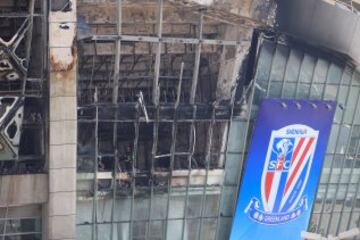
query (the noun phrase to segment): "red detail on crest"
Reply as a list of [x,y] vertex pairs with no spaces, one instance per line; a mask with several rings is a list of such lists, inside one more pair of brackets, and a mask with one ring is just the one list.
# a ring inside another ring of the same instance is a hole
[[270,195],[270,191],[271,189],[274,176],[274,172],[269,172],[266,174],[265,185],[265,193],[266,201],[268,201]]
[[291,164],[291,166],[294,162],[303,144],[305,139],[304,137],[301,137],[298,144],[297,145],[295,150],[294,151]]
[[[295,168],[292,172],[291,175],[288,180],[286,184],[284,194],[286,194],[294,179],[296,175],[310,148],[314,140],[314,138],[310,138],[298,162]],[[294,157],[298,154],[298,152],[297,150],[296,155],[294,152]],[[302,137],[300,141],[304,140],[303,139]],[[294,161],[295,157],[291,160]],[[298,146],[297,149],[298,150]]]
[[276,165],[276,170],[278,171],[282,171],[284,166],[285,161],[285,157],[284,155],[280,157],[279,158]]

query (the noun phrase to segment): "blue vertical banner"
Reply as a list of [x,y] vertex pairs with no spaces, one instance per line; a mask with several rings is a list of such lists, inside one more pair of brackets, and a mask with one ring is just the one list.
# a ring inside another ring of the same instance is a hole
[[299,100],[265,99],[261,103],[256,122],[241,185],[230,238],[232,240],[301,240],[300,234],[302,230],[307,230],[319,180],[336,107],[336,103],[332,101],[315,101]]

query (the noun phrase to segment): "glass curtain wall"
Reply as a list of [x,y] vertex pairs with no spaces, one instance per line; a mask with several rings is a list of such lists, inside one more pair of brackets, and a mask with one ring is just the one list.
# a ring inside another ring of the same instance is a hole
[[360,73],[352,63],[339,54],[323,51],[288,39],[262,35],[260,38],[254,86],[254,93],[251,106],[252,117],[249,126],[249,136],[251,131],[253,121],[257,111],[260,100],[264,98],[318,99],[331,100],[337,101],[337,108],[325,158],[320,182],[309,230],[327,235],[344,231],[360,225],[360,151]]

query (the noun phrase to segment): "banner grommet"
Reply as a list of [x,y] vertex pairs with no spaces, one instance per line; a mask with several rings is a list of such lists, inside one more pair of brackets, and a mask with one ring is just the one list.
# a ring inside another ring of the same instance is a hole
[[285,109],[287,109],[287,104],[285,102],[281,102],[281,106]]

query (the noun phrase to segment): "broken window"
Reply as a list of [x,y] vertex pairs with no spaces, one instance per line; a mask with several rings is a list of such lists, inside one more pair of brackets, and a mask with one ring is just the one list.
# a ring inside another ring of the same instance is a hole
[[47,49],[46,48],[46,1],[40,0],[33,0],[31,1],[1,1],[0,6],[0,114],[0,174],[9,174],[42,172],[44,167],[46,124],[46,106],[45,102],[46,96],[45,73]]
[[[220,229],[224,219],[231,219],[231,215],[224,215],[220,206],[228,201],[227,196],[222,199],[227,138],[230,123],[235,112],[239,110],[235,96],[241,96],[242,88],[237,86],[241,60],[246,57],[246,43],[242,52],[239,40],[240,30],[220,18],[209,17],[212,13],[200,8],[187,8],[169,1],[80,1],[77,6],[78,22],[78,104],[78,203],[78,239],[94,238],[100,239],[188,239],[224,239],[225,234]],[[251,30],[241,29],[251,36]]]

